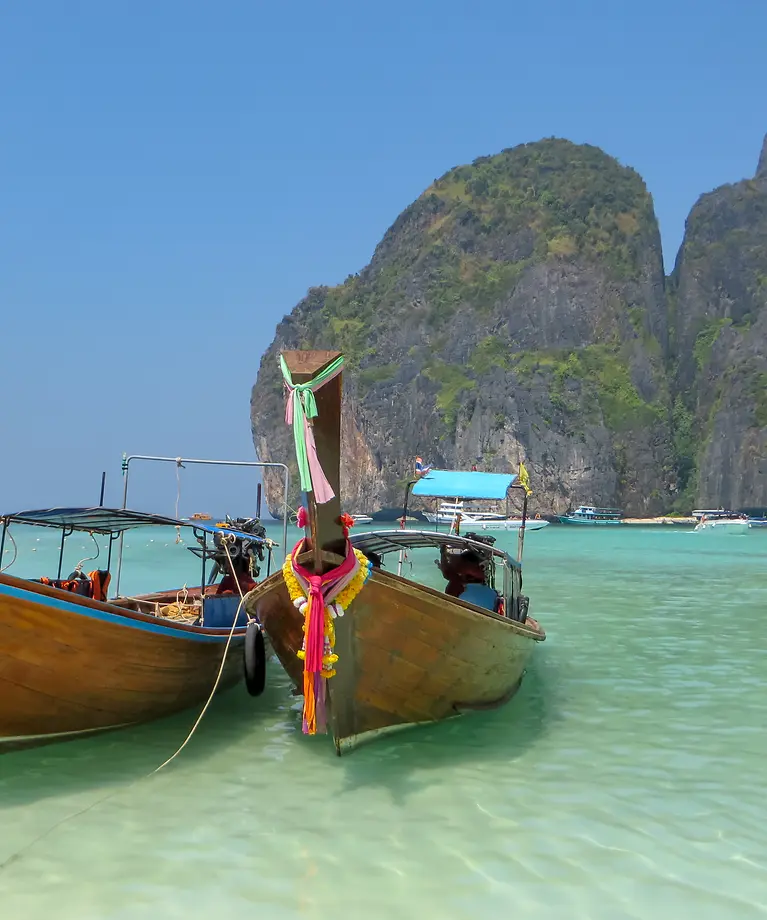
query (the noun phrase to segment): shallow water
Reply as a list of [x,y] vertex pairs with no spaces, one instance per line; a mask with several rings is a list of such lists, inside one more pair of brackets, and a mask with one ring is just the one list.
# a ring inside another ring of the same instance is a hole
[[[746,536],[694,534],[673,529],[548,529],[527,536],[525,582],[532,613],[547,630],[519,694],[508,707],[377,741],[339,760],[328,738],[301,736],[297,701],[277,663],[271,665],[266,695],[254,701],[240,688],[218,698],[188,747],[168,770],[149,776],[184,740],[196,711],[121,733],[0,756],[0,862],[21,851],[0,873],[2,918],[75,920],[144,920],[148,918],[371,918],[538,918],[747,920],[767,916],[767,653],[764,640],[767,611],[767,533],[753,531]],[[129,535],[124,587],[129,593],[196,580],[193,557],[165,531],[151,546],[145,535]],[[55,574],[57,550],[49,535],[20,532],[16,571],[23,575]],[[73,536],[64,570],[85,554]],[[514,545],[513,535],[499,535],[499,544]],[[427,552],[420,571],[427,571],[434,553]]]

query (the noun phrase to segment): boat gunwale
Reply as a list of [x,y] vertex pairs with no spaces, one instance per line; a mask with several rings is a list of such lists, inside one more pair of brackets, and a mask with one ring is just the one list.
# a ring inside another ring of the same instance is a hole
[[447,602],[448,607],[454,606],[460,610],[465,610],[505,625],[536,641],[543,641],[547,635],[535,619],[536,627],[530,626],[485,608],[480,607],[458,598],[453,597],[437,589],[406,578],[391,572],[386,572],[379,569],[373,573],[373,577],[391,581],[400,589],[405,589],[405,593],[415,594],[424,593],[443,602]]
[[[547,635],[536,619],[530,618],[536,625],[516,621],[497,613],[446,594],[439,590],[393,573],[375,569],[371,578],[380,582],[391,582],[390,586],[417,598],[421,594],[425,594],[430,598],[438,600],[449,608],[454,607],[459,611],[474,614],[508,627],[525,637],[535,641],[544,641]],[[263,596],[276,588],[282,578],[282,573],[277,571],[254,587],[245,597],[245,608],[250,612],[249,608]]]
[[[64,601],[70,604],[125,619],[163,627],[171,631],[205,636],[213,638],[226,638],[231,632],[233,638],[244,636],[247,626],[237,627],[233,631],[229,628],[196,626],[179,621],[140,612],[123,607],[112,601],[103,602],[34,581],[24,579],[4,573],[0,573],[0,588],[4,585],[14,589],[28,592],[33,595],[40,595],[59,602]],[[131,623],[126,621],[125,626],[131,629]],[[45,601],[36,601],[44,607]],[[30,598],[29,602],[35,603],[35,598]],[[88,616],[87,611],[79,615]],[[128,601],[134,598],[123,598]]]

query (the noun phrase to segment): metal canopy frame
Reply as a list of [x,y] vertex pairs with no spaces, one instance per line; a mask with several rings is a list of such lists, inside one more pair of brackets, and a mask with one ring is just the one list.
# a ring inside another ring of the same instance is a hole
[[[208,465],[215,466],[282,469],[283,473],[282,530],[283,538],[283,561],[287,553],[288,498],[290,481],[289,467],[285,464],[276,462],[213,460],[194,458],[154,456],[146,455],[124,455],[122,463],[122,468],[124,479],[123,502],[123,508],[127,507],[130,467],[131,461],[142,461],[166,463],[172,463],[178,466],[191,465]],[[118,597],[123,555],[123,534],[120,538],[118,565],[115,589]],[[257,515],[260,518],[260,488]]]
[[19,512],[3,516],[5,520],[29,526],[36,526],[54,529],[66,529],[86,533],[105,535],[116,534],[124,530],[149,526],[175,526],[182,522],[164,516],[133,511],[126,508],[118,509],[102,507],[59,507]]
[[[506,515],[509,516],[509,494],[514,491],[522,492],[523,501],[521,525],[518,531],[517,562],[521,564],[523,555],[528,506],[528,491],[519,481],[519,477],[509,473],[510,482],[506,490]],[[407,482],[405,492],[401,522],[401,527],[405,530],[409,499],[414,487],[428,477],[418,477]],[[455,502],[476,500],[476,496],[465,495],[454,497]],[[412,493],[422,498],[433,497],[427,494]],[[439,523],[435,520],[435,533],[438,529]],[[435,513],[437,510],[437,498],[435,498]]]
[[520,564],[504,551],[489,544],[474,540],[468,537],[431,531],[399,529],[399,530],[363,532],[350,537],[351,544],[363,553],[373,552],[381,556],[406,549],[438,548],[443,547],[473,549],[484,555],[499,557],[512,567],[519,568]]

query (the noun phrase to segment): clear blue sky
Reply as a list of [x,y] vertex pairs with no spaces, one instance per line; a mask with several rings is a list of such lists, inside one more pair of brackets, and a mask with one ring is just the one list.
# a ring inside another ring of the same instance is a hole
[[[313,284],[334,284],[364,265],[389,224],[431,181],[452,166],[551,134],[598,145],[641,172],[654,197],[670,271],[689,208],[702,191],[753,174],[767,122],[764,61],[767,7],[762,1],[549,2],[295,2],[143,0],[134,3],[19,1],[5,3],[0,17],[0,290],[3,353],[0,362],[0,511],[57,503],[97,502],[101,470],[109,473],[108,500],[118,501],[121,452],[252,459],[248,412],[250,387],[275,325]],[[235,511],[251,480],[201,475],[188,479],[180,510]],[[134,505],[170,511],[176,496],[172,469],[137,472]]]

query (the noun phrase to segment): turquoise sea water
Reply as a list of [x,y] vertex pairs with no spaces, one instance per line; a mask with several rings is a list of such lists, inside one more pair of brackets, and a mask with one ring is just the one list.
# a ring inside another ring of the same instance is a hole
[[[148,776],[184,740],[196,711],[116,734],[0,756],[0,862],[21,851],[0,873],[0,917],[106,920],[229,918],[439,918],[467,920],[540,918],[748,920],[767,916],[767,532],[723,536],[664,529],[550,527],[526,537],[525,591],[549,638],[537,649],[522,689],[508,707],[383,739],[338,760],[328,739],[300,735],[299,708],[277,663],[271,664],[266,695],[254,701],[240,688],[218,698],[191,743],[170,768]],[[197,568],[171,531],[149,543],[146,535],[128,537],[126,591],[133,592],[193,581]],[[16,571],[23,575],[54,574],[57,553],[50,535],[31,532],[21,536]],[[87,554],[74,537],[64,569]],[[434,554],[427,552],[420,571],[429,571]],[[498,541],[511,547],[516,537],[501,534]]]

